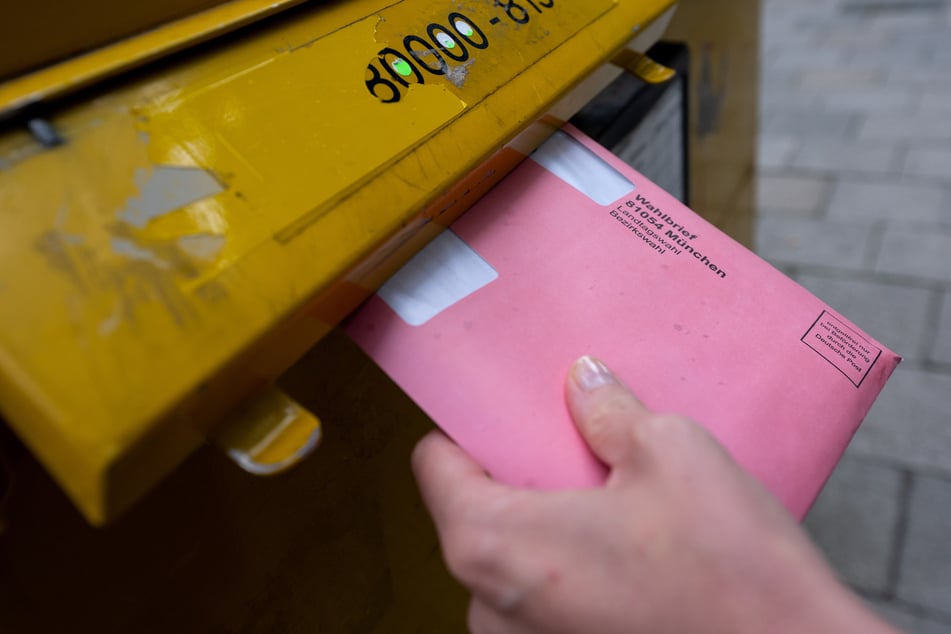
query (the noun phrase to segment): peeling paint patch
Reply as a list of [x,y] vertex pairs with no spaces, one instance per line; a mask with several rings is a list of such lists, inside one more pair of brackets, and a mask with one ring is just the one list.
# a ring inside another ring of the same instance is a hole
[[186,167],[157,166],[150,170],[136,169],[135,178],[140,194],[129,199],[123,209],[118,212],[119,218],[133,227],[144,228],[150,221],[190,204],[222,192],[222,186],[211,174],[202,169]]
[[462,88],[468,77],[469,69],[473,62],[471,59],[470,61],[460,66],[450,67],[446,74],[447,79],[458,88]]
[[193,234],[195,235],[184,236],[178,239],[178,246],[183,252],[191,257],[208,261],[214,260],[226,244],[226,239],[223,235],[207,234]]
[[124,256],[130,259],[148,262],[153,264],[161,269],[168,269],[169,265],[152,251],[148,249],[141,247],[129,239],[117,237],[112,237],[111,242],[112,250],[117,254]]
[[34,142],[31,137],[27,137],[27,141],[13,148],[5,155],[0,157],[0,170],[5,171],[13,169],[19,163],[42,153],[43,149],[40,145]]
[[53,230],[44,233],[38,237],[35,243],[35,248],[43,255],[51,266],[65,274],[80,288],[86,288],[84,280],[73,258],[71,245],[75,246],[79,244],[71,240],[72,236],[66,236],[60,231]]
[[55,148],[65,143],[65,140],[53,124],[49,120],[38,117],[30,119],[27,123],[28,129],[38,143],[47,149]]
[[100,322],[97,329],[98,334],[103,337],[113,333],[118,328],[122,321],[122,312],[121,305],[117,305],[113,312],[105,319]]

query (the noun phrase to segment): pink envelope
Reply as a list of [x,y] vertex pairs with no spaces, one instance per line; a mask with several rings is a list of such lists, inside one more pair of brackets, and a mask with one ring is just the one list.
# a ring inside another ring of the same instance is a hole
[[748,471],[760,479],[798,518],[805,514],[900,358],[793,281],[744,248],[575,129],[567,126],[388,282],[347,324],[349,334],[442,428],[496,479],[518,486],[548,489],[597,486],[606,472],[580,437],[564,405],[563,383],[573,361],[586,353],[600,357],[654,410],[685,414],[707,427]]

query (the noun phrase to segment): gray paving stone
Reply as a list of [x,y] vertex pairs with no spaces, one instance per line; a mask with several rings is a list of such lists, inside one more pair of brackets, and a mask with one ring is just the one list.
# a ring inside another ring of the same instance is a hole
[[852,172],[863,173],[884,174],[893,170],[896,162],[897,151],[894,144],[847,143],[815,138],[803,140],[802,147],[790,164],[794,167],[807,170],[845,174]]
[[865,140],[898,140],[913,141],[917,140],[938,141],[951,141],[951,118],[944,116],[939,112],[922,113],[917,116],[909,116],[898,114],[870,114],[861,125],[859,131],[859,138]]
[[934,344],[931,350],[931,359],[936,362],[951,364],[951,293],[944,293],[940,315],[937,327],[937,332]]
[[814,108],[790,108],[786,109],[774,109],[765,115],[765,123],[762,129],[765,133],[798,137],[815,136],[825,138],[834,138],[845,139],[853,133],[857,123],[856,115],[848,112],[826,112],[818,111]]
[[897,469],[869,464],[845,457],[839,464],[805,520],[805,527],[842,578],[851,585],[866,591],[885,592],[889,587],[889,575],[900,510],[901,475]]
[[942,61],[951,58],[951,43],[948,42],[947,37],[947,33],[945,33],[943,40],[935,42],[929,42],[929,49],[930,55],[927,59],[927,62],[933,67],[939,66]]
[[764,123],[771,118],[774,112],[789,109],[801,112],[814,111],[819,105],[819,95],[806,92],[800,89],[800,72],[787,69],[775,69],[771,68],[763,71],[763,75],[760,87],[759,101],[762,108],[760,120]]
[[817,67],[824,68],[840,66],[844,65],[846,61],[844,52],[835,48],[823,47],[790,47],[779,50],[775,56],[768,63],[769,68],[773,70],[813,70]]
[[777,218],[808,219],[815,215],[800,210],[777,208],[765,206],[759,206],[756,210],[756,218]]
[[830,93],[824,97],[825,106],[832,110],[847,110],[865,113],[882,113],[909,112],[913,107],[915,103],[913,96],[905,92],[898,92],[888,89],[880,88],[876,89],[866,89],[855,91]]
[[873,608],[887,621],[907,634],[951,634],[951,624],[930,618],[911,611],[906,607],[897,605],[893,603],[872,603]]
[[914,147],[909,150],[906,160],[904,171],[906,175],[928,177],[951,181],[951,143],[944,147]]
[[841,220],[850,219],[869,221],[882,220],[902,223],[907,222],[938,223],[948,214],[946,207],[948,200],[947,190],[939,185],[913,185],[894,182],[843,180],[836,184],[829,204],[828,217]]
[[816,109],[821,108],[821,100],[820,95],[803,92],[794,86],[784,86],[770,90],[763,90],[759,97],[759,103],[761,115],[764,119],[770,117],[774,111],[789,108],[805,109],[810,108]]
[[870,247],[871,228],[867,225],[800,219],[767,217],[758,219],[755,240],[757,253],[768,260],[784,264],[803,264],[827,266],[847,270],[862,270]]
[[765,36],[763,40],[780,49],[792,49],[801,48],[802,43],[816,45],[824,39],[824,35],[811,28],[806,27],[805,22],[812,20],[812,16],[793,13],[777,13],[767,12],[762,26]]
[[857,26],[852,24],[828,32],[823,41],[824,44],[843,47],[858,51],[877,51],[890,45],[894,38],[893,34],[884,29],[871,29],[864,25]]
[[[927,33],[933,29],[940,27],[944,17],[939,6],[934,8],[913,11],[907,10],[884,11],[870,18],[869,23],[870,28],[879,28],[887,32],[897,32],[902,34],[910,32],[917,33],[923,32]],[[892,1],[892,5],[898,4]]]
[[759,136],[757,151],[757,166],[761,169],[779,169],[787,167],[798,150],[799,144],[795,138],[787,136],[765,135]]
[[937,228],[927,228],[912,229],[901,227],[889,227],[885,232],[883,241],[875,262],[875,272],[912,276],[943,282],[951,279],[951,233]]
[[912,489],[904,551],[900,570],[897,594],[902,600],[951,615],[951,480],[920,476],[915,479]]
[[887,384],[853,440],[849,450],[857,456],[873,457],[897,463],[912,469],[937,469],[951,474],[951,376],[900,365]]
[[780,70],[774,70],[764,67],[763,71],[764,75],[760,84],[760,97],[788,96],[791,97],[797,94],[800,80],[800,73],[796,71],[791,71],[786,69]]
[[877,340],[908,360],[918,359],[925,348],[923,335],[930,316],[932,294],[929,290],[877,282],[860,281],[852,279],[803,274],[796,275],[797,281]]
[[920,42],[916,39],[908,38],[913,41],[904,42],[899,38],[897,42],[893,41],[890,45],[875,49],[869,49],[856,52],[853,63],[871,64],[886,68],[902,65],[920,65],[930,63],[933,56],[928,42]]
[[901,65],[888,71],[886,85],[893,86],[897,91],[911,87],[925,87],[946,89],[951,86],[951,75],[948,70],[937,65],[933,66],[923,64],[914,66]]
[[794,214],[803,215],[811,215],[818,212],[827,199],[830,186],[829,182],[823,178],[794,176],[782,176],[767,174],[761,174],[757,180],[757,207],[788,211]]
[[[794,185],[770,197],[794,208],[760,207],[757,242],[761,252],[910,361],[901,366],[855,438],[846,460],[869,459],[886,472],[891,464],[951,475],[951,377],[938,371],[945,365],[922,367],[922,354],[934,362],[951,364],[951,299],[945,298],[939,328],[934,332],[935,291],[917,282],[904,286],[896,274],[947,286],[951,279],[951,199],[910,185],[943,185],[930,168],[937,161],[908,150],[951,145],[951,0],[943,13],[895,8],[862,14],[842,11],[844,0],[763,0],[761,120],[770,136],[792,138],[801,146],[792,154],[778,143],[762,154],[761,165],[769,176],[813,176],[860,185],[862,180],[886,186],[877,201],[864,198],[876,193],[838,186],[832,212],[816,215]],[[927,595],[928,607],[901,597],[879,608],[909,634],[951,634],[951,616],[941,614]],[[858,508],[860,518],[874,515],[866,499],[885,484],[837,475],[815,507],[817,514],[840,487],[845,509]],[[853,543],[839,548],[840,568],[859,567],[849,575],[880,596],[882,563],[873,556],[854,565]],[[909,579],[924,579],[919,588],[934,593],[941,583],[928,576],[933,557],[903,561],[902,574]],[[947,553],[951,547],[951,528],[924,533],[915,529],[920,551]],[[887,511],[877,524],[862,519],[871,529],[856,539],[868,541],[868,549],[884,550],[871,538],[884,532],[892,517]],[[821,524],[834,535],[845,535],[852,520],[839,516]],[[861,270],[862,283],[847,281],[851,273]],[[948,508],[947,500],[937,500],[931,506]],[[817,274],[809,264],[830,267]],[[891,183],[910,188],[892,190]]]

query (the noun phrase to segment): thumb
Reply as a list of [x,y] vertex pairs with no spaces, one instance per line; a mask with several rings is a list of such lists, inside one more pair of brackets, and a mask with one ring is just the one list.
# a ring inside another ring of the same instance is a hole
[[571,414],[580,432],[594,453],[610,467],[617,467],[631,458],[636,450],[636,429],[652,414],[631,391],[618,380],[602,361],[586,356],[577,360],[570,371],[566,384],[566,400]]

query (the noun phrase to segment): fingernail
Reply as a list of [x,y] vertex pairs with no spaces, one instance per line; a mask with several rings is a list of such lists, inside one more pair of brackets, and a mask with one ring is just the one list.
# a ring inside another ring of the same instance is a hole
[[611,384],[616,384],[617,380],[604,363],[599,360],[589,356],[584,356],[577,360],[573,368],[573,378],[582,391],[588,392],[600,387]]

